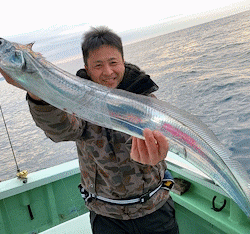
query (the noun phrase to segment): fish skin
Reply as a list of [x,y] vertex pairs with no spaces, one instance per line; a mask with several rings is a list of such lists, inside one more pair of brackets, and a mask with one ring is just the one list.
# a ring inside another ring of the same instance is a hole
[[0,38],[0,67],[5,73],[28,91],[39,97],[43,100],[58,108],[92,123],[132,135],[144,139],[142,131],[146,128],[159,131],[167,137],[170,143],[170,151],[178,154],[191,163],[206,174],[228,194],[249,218],[250,216],[250,184],[248,176],[244,169],[238,162],[231,159],[231,152],[224,147],[218,140],[211,130],[198,119],[194,116],[167,103],[157,99],[131,93],[121,90],[108,88],[88,80],[82,79],[66,72],[45,60],[39,53],[35,53],[32,49],[33,43],[25,45],[10,42]]

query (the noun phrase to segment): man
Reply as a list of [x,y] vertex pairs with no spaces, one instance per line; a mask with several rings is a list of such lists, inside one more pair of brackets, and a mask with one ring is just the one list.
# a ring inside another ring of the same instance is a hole
[[[172,200],[169,196],[169,191],[161,187],[167,167],[165,159],[168,149],[168,143],[165,137],[158,131],[144,130],[145,140],[132,137],[132,149],[130,135],[101,127],[68,114],[48,104],[29,92],[27,98],[34,121],[42,129],[49,138],[56,142],[65,141],[76,141],[81,173],[81,181],[80,190],[90,211],[91,226],[94,234],[107,233],[116,234],[127,233],[178,233],[178,228],[175,218],[175,213]],[[85,69],[78,70],[77,75],[108,87],[122,89],[139,94],[149,95],[159,87],[143,72],[139,68],[124,61],[122,43],[120,37],[105,27],[93,28],[85,34],[82,47]],[[11,79],[2,72],[8,82],[16,86]]]

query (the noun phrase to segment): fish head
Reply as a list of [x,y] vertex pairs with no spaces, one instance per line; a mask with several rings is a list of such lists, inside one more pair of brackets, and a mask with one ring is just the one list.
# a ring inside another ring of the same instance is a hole
[[35,53],[32,49],[33,43],[25,45],[20,44],[8,41],[0,37],[0,67],[11,79],[15,81],[20,85],[28,91],[31,83],[35,86],[34,80],[36,77],[36,82],[43,82],[40,75],[39,70],[35,64],[35,60],[43,59],[40,53]]
[[13,71],[22,71],[25,65],[25,63],[24,54],[22,50],[18,49],[18,48],[17,44],[10,42],[2,38],[0,38],[0,68],[5,72],[10,75],[11,75]]

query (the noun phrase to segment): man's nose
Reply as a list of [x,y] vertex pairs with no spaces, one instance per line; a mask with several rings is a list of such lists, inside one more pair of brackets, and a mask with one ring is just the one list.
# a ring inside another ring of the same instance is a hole
[[109,66],[108,64],[104,66],[103,69],[103,75],[108,76],[112,74],[113,72],[113,71],[110,65]]

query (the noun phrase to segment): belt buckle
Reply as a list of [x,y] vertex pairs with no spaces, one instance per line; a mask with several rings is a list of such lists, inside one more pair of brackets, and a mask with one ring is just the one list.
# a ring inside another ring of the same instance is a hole
[[141,204],[147,202],[145,201],[149,200],[150,196],[150,193],[146,193],[142,195],[139,199]]
[[78,187],[80,191],[82,197],[85,201],[85,202],[93,200],[90,198],[92,198],[91,194],[86,190],[83,188],[81,184],[79,185],[78,186]]

